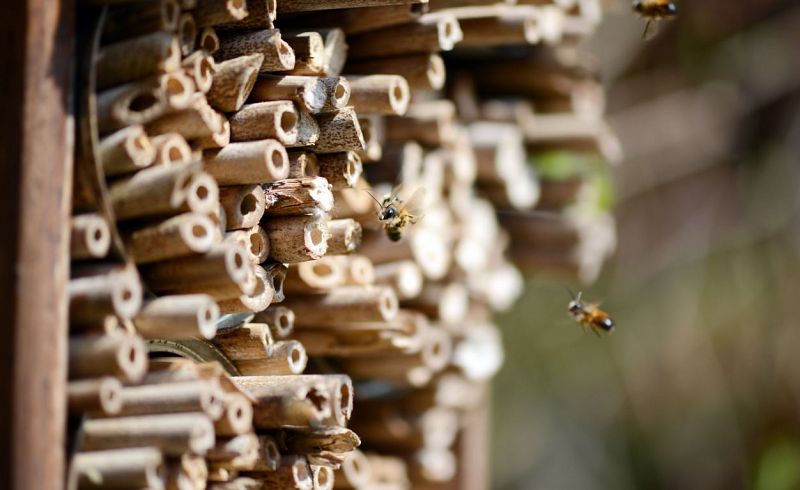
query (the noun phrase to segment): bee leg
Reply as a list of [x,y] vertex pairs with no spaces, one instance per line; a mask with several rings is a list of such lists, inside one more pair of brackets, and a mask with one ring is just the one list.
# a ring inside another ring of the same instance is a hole
[[599,332],[597,328],[593,326],[592,325],[591,329],[594,334],[599,338],[603,338],[602,337]]
[[654,21],[652,19],[648,19],[645,26],[644,30],[642,34],[642,38],[643,40],[647,40],[648,38],[648,34],[650,30],[651,25]]

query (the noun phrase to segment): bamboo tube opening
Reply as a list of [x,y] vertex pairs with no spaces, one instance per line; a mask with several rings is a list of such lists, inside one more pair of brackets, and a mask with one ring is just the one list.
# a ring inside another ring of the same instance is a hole
[[124,276],[120,275],[119,280],[114,281],[112,285],[113,289],[112,296],[112,301],[116,314],[125,319],[130,319],[138,312],[142,301],[142,288],[140,280],[136,274],[125,273]]
[[[285,299],[284,288],[284,282],[286,277],[287,269],[285,266],[273,266],[269,272],[269,276],[273,289],[275,292],[273,301],[280,302]],[[293,329],[293,324],[294,318],[292,312],[291,320]]]
[[288,175],[289,160],[288,155],[284,147],[277,145],[269,145],[266,150],[267,156],[266,160],[268,164],[271,175],[282,175],[284,176]]
[[443,330],[439,329],[432,329],[425,333],[428,338],[424,340],[421,353],[421,357],[425,365],[433,371],[439,371],[445,368],[449,363],[452,356],[452,341],[450,335]]
[[193,51],[195,44],[195,40],[197,36],[197,26],[192,15],[187,13],[180,16],[178,23],[178,36],[181,47],[182,53],[184,56],[188,56]]
[[116,378],[106,378],[100,387],[99,394],[100,403],[104,408],[105,412],[111,414],[118,413],[122,407],[122,398],[121,396],[122,386]]
[[285,133],[289,133],[294,129],[298,122],[298,118],[296,114],[291,112],[281,112],[279,118],[280,123],[280,127]]
[[301,343],[297,342],[290,347],[289,362],[290,370],[294,373],[299,374],[304,370],[307,363],[307,355]]
[[172,1],[161,1],[163,24],[165,26],[174,26],[178,25],[179,15],[180,17],[181,11],[180,6],[177,1],[172,0]]
[[200,213],[205,213],[211,211],[216,205],[219,200],[219,191],[216,183],[211,175],[204,173],[193,176],[188,186],[187,199],[188,207],[193,211]]
[[[191,148],[183,137],[177,133],[169,133],[157,136],[152,141],[156,150],[156,154],[155,163],[169,165],[181,162],[187,162],[192,159]],[[183,186],[189,185],[189,181],[185,179]]]
[[463,38],[463,34],[459,25],[458,20],[454,17],[445,17],[442,21],[437,24],[437,28],[440,46],[443,51],[447,51],[452,50],[457,43]]
[[273,470],[277,468],[280,463],[281,456],[275,440],[271,438],[262,438],[263,453],[268,465],[273,468]]
[[375,281],[375,269],[373,263],[367,257],[361,256],[352,256],[349,258],[348,271],[348,281],[353,284],[360,285],[372,285]]
[[312,248],[321,247],[326,241],[326,234],[322,228],[318,226],[312,226],[308,231],[308,238],[310,242]]
[[339,410],[344,417],[345,421],[349,419],[353,408],[353,395],[352,386],[348,378],[348,382],[343,382],[339,389]]
[[146,91],[148,92],[139,93],[131,99],[128,105],[128,110],[132,112],[144,112],[160,103],[160,99],[156,91]]
[[93,214],[75,216],[72,219],[70,246],[72,259],[78,259],[97,258],[106,256],[109,250],[111,241],[109,226],[101,216]]
[[383,317],[387,319],[395,318],[399,309],[399,303],[396,294],[390,288],[385,288],[380,291],[379,308]]
[[268,240],[265,234],[259,233],[251,233],[249,237],[250,250],[252,254],[256,257],[261,257],[268,248]]
[[313,488],[312,477],[309,473],[309,468],[306,460],[304,458],[293,461],[292,468],[292,473],[296,488]]
[[312,469],[313,477],[313,488],[316,490],[329,490],[333,488],[334,482],[334,477],[332,468],[326,466],[314,465]]
[[133,379],[138,380],[143,376],[147,369],[147,355],[145,345],[138,336],[127,336],[117,351],[117,363],[121,371],[126,373],[130,373]]
[[210,89],[213,83],[213,77],[214,71],[213,58],[210,56],[201,56],[195,61],[194,72],[194,78],[199,91],[206,92]]
[[199,43],[198,43],[200,48],[210,54],[212,54],[219,50],[220,44],[219,38],[214,29],[210,26],[203,29],[200,34]]
[[269,324],[273,329],[276,336],[282,338],[288,336],[294,329],[294,312],[288,308],[279,306],[271,310],[272,316]]
[[438,54],[433,54],[428,59],[426,74],[431,87],[435,90],[441,89],[443,87],[446,80],[446,68],[443,59]]

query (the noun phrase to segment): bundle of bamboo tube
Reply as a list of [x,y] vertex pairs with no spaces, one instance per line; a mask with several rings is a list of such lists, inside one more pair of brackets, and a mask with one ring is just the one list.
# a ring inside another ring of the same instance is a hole
[[[594,152],[616,159],[614,140],[602,122],[602,91],[586,70],[548,54],[556,46],[568,51],[598,23],[598,0],[511,2],[436,0],[158,0],[153,2],[95,1],[108,4],[100,29],[100,44],[92,56],[96,106],[91,124],[80,125],[98,141],[77,162],[71,248],[69,406],[74,422],[69,488],[382,488],[486,488],[485,439],[487,384],[502,362],[504,351],[491,313],[511,307],[524,282],[515,264],[532,271],[560,268],[590,278],[614,245],[611,219],[568,218],[562,211],[577,199],[562,182],[540,181],[527,158],[552,148]],[[390,241],[377,218],[375,203],[401,184],[401,199],[424,188],[420,223],[404,228],[400,242]],[[560,254],[593,258],[592,264],[566,267]],[[456,75],[446,87],[446,70]]]

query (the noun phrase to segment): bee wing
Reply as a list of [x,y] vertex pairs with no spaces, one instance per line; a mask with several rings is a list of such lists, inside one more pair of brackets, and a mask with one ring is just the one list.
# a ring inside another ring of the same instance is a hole
[[414,192],[402,206],[401,211],[405,210],[410,214],[414,216],[421,217],[424,210],[425,200],[425,191],[424,187],[419,187]]
[[642,34],[642,39],[646,41],[653,39],[656,35],[658,31],[658,21],[652,19],[648,19],[645,26],[644,30]]

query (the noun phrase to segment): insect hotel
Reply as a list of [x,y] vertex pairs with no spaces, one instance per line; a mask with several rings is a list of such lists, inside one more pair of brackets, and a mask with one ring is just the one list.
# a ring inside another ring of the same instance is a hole
[[553,273],[590,282],[615,246],[611,216],[561,212],[591,198],[590,182],[580,175],[562,179],[537,170],[537,157],[561,149],[613,162],[621,158],[617,141],[603,120],[604,95],[593,66],[576,55],[576,46],[602,19],[600,0],[457,1],[359,0],[28,0],[7,5],[5,65],[23,68],[3,81],[7,192],[2,206],[9,233],[3,253],[7,335],[3,348],[4,433],[8,435],[0,487],[18,489],[489,489],[490,383],[503,361],[502,334],[492,314],[512,307],[529,274]]

